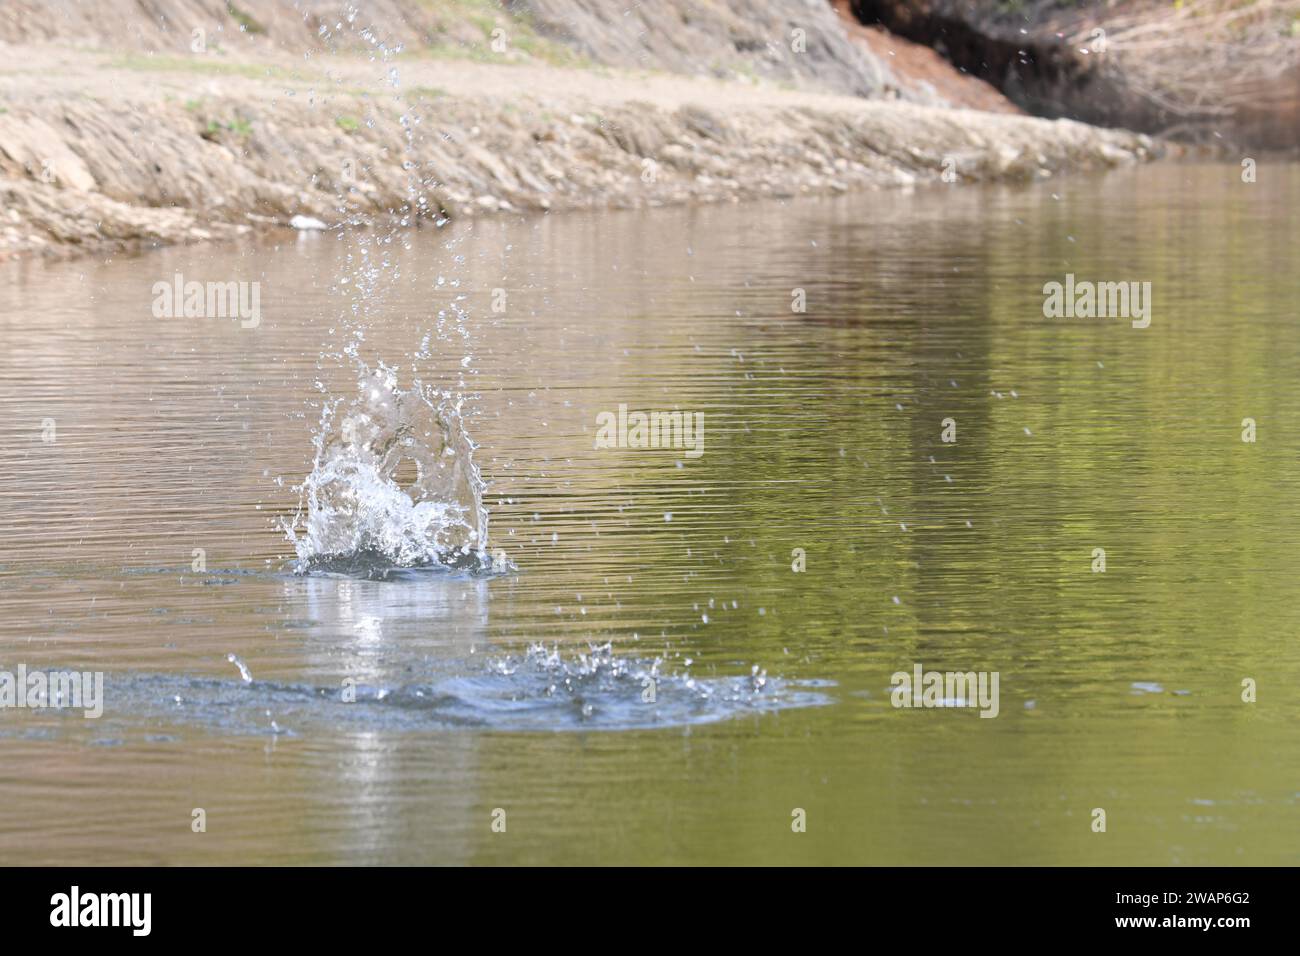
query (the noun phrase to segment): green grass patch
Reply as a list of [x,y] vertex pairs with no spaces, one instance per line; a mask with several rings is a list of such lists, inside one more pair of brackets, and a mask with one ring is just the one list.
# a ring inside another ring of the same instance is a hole
[[228,62],[215,58],[210,54],[195,54],[189,57],[173,56],[149,56],[130,54],[112,61],[109,67],[146,72],[160,71],[207,75],[240,76],[255,79],[274,79],[308,81],[312,79],[274,65],[266,65]]
[[405,99],[412,100],[439,99],[448,95],[447,91],[441,87],[423,86],[415,86],[404,93]]
[[242,138],[246,138],[252,134],[252,125],[250,120],[237,116],[227,122],[215,119],[209,119],[204,132],[204,138],[214,139],[224,131],[232,133]]
[[227,9],[229,14],[239,25],[244,32],[251,34],[265,34],[265,29],[257,20],[247,13],[241,10],[232,3],[227,5]]

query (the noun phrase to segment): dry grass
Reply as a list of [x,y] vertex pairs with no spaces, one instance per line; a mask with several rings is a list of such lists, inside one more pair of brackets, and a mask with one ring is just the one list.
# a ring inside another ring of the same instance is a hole
[[1184,0],[1161,3],[1164,9],[1154,16],[1152,6],[1144,3],[1100,20],[1106,33],[1101,43],[1090,24],[1069,37],[1071,44],[1107,58],[1109,67],[1123,75],[1128,88],[1188,126],[1239,115],[1243,111],[1266,110],[1288,114],[1300,107],[1300,0]]

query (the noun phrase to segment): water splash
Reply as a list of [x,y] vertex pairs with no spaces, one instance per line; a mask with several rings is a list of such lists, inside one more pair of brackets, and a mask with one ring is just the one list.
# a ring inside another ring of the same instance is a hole
[[[429,209],[424,190],[432,185],[416,163],[418,118],[405,109],[397,92],[399,77],[396,67],[386,68],[386,83],[392,88],[406,142],[407,205],[399,221],[378,232],[358,231],[334,288],[350,301],[339,322],[337,351],[327,349],[320,358],[339,362],[355,374],[356,394],[348,399],[330,395],[322,383],[321,419],[313,440],[315,455],[311,472],[298,487],[299,505],[292,521],[280,523],[297,552],[296,572],[385,578],[395,569],[441,566],[487,569],[487,512],[483,503],[484,483],[472,457],[475,446],[465,429],[465,373],[471,362],[466,314],[454,301],[437,315],[436,329],[424,331],[418,347],[409,353],[411,386],[400,387],[396,371],[379,358],[363,356],[368,328],[401,273],[392,247],[399,230]],[[439,346],[463,354],[455,382],[437,389],[420,381],[421,363],[432,357],[430,340],[436,335]],[[384,65],[401,50],[386,47],[367,31],[361,31]]]
[[372,576],[392,567],[404,568],[432,565],[488,568],[487,541],[488,514],[483,502],[484,483],[471,455],[475,447],[464,428],[461,399],[416,382],[407,390],[399,389],[395,373],[384,369],[363,375],[354,398],[326,402],[314,441],[316,452],[312,471],[303,482],[298,515],[286,530],[295,546],[298,573],[319,572]]
[[250,671],[242,659],[232,652],[227,654],[227,660],[238,668],[242,680],[246,683],[252,683],[253,679]]

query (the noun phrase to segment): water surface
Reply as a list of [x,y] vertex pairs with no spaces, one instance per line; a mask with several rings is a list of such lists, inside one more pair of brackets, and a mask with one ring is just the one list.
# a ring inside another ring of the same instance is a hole
[[[491,551],[505,550],[513,570],[298,576],[279,521],[293,515],[312,458],[319,392],[343,396],[356,384],[332,361],[360,248],[353,236],[291,234],[244,245],[166,249],[108,260],[7,264],[0,276],[0,665],[105,671],[105,716],[0,709],[0,854],[7,863],[507,863],[1276,864],[1297,862],[1298,501],[1300,168],[1274,165],[1244,185],[1235,166],[1162,166],[1014,188],[969,186],[783,203],[460,223],[406,234],[383,246],[392,266],[367,287],[366,353],[470,395],[464,418],[485,481]],[[890,675],[920,662],[928,669],[1000,672],[1000,715],[890,707]],[[151,286],[179,272],[192,279],[261,281],[263,322],[153,318]],[[597,414],[619,408],[704,412],[705,454],[594,448]],[[1065,277],[1153,283],[1153,322],[1044,319],[1042,285]],[[428,359],[412,359],[438,311],[464,309],[465,341],[436,335]],[[1257,681],[1258,702],[1242,703],[1242,679]],[[945,417],[958,423],[955,444],[939,440]],[[1089,828],[1096,807],[1108,812],[1107,833]],[[807,833],[791,832],[793,809],[806,810]],[[207,833],[190,831],[196,807],[207,811]],[[1242,442],[1243,418],[1256,420],[1257,442]]]

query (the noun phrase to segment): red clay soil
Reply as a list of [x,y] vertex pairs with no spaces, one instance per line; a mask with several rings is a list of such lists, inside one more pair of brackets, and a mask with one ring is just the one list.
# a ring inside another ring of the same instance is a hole
[[1023,112],[992,85],[959,70],[932,49],[896,36],[879,26],[867,26],[858,22],[850,9],[849,0],[830,0],[840,18],[850,39],[863,46],[886,63],[904,92],[921,93],[925,84],[950,105],[992,112],[1019,114]]

